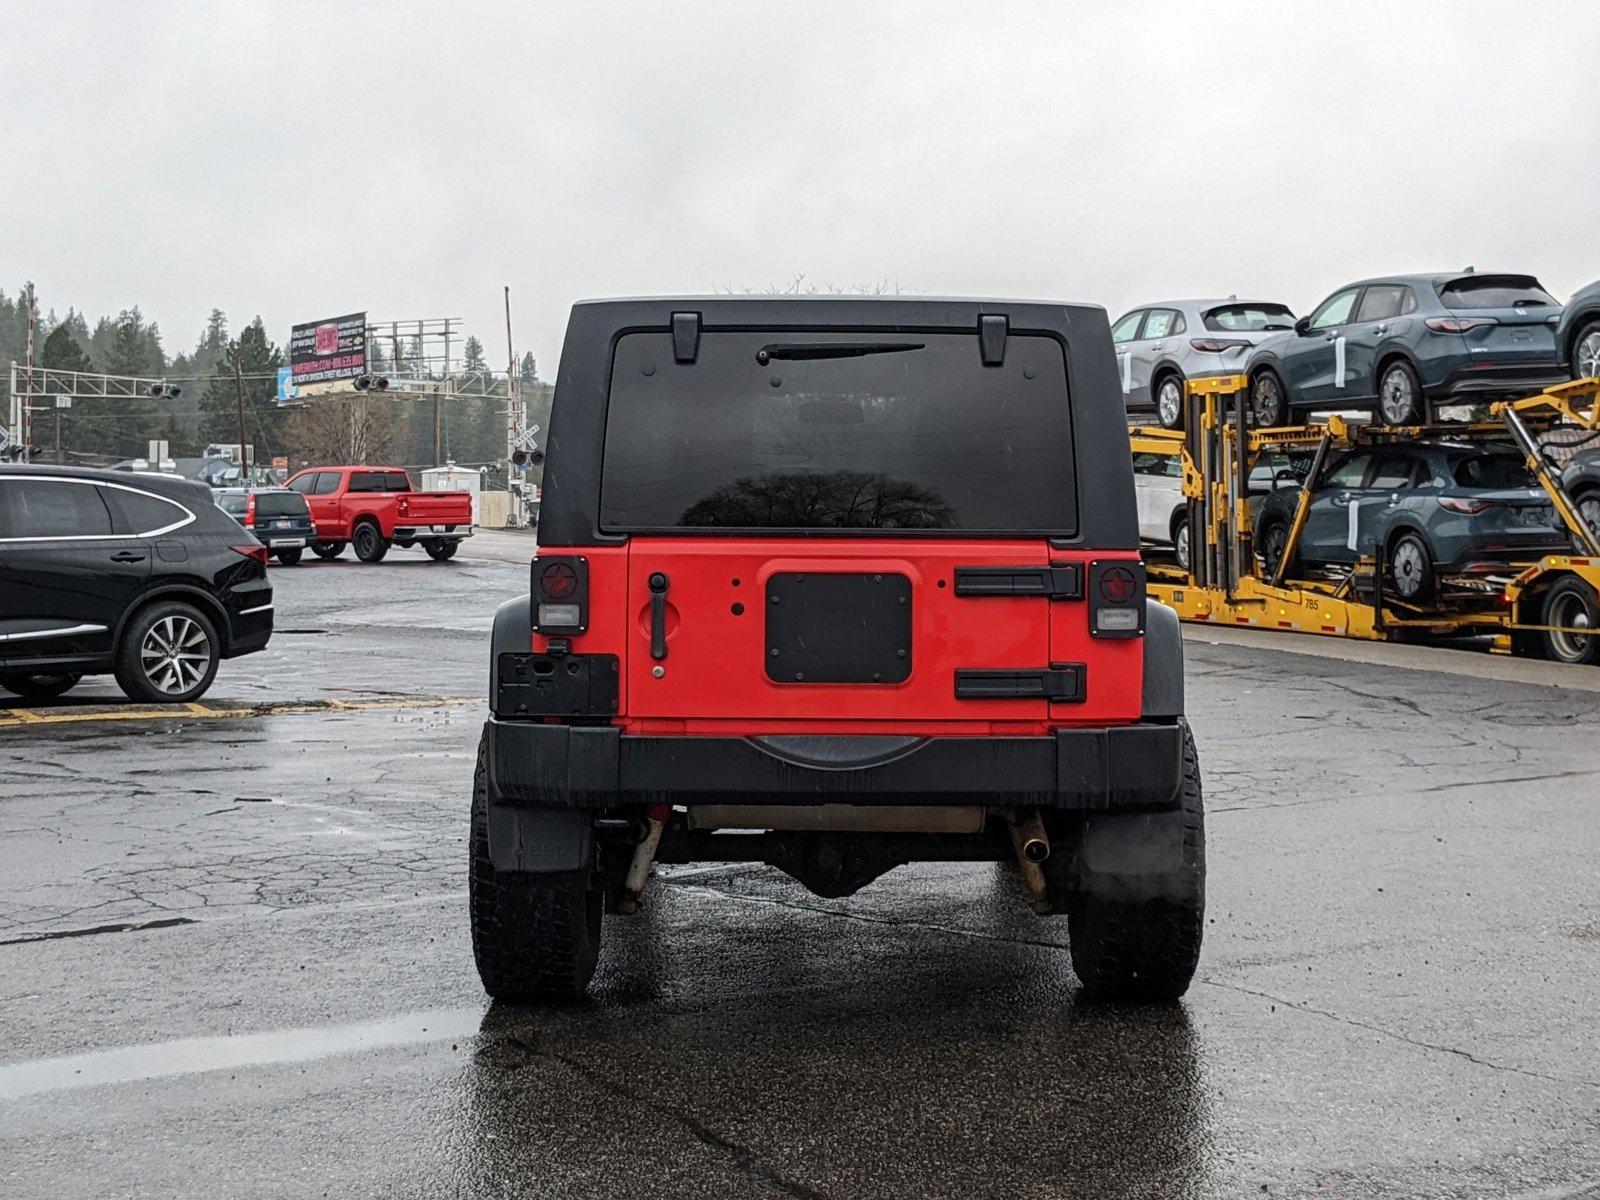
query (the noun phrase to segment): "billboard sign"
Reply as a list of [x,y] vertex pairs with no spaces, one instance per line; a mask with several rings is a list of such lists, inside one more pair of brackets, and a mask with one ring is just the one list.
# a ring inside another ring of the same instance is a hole
[[335,318],[294,325],[290,341],[290,372],[293,387],[352,379],[366,373],[366,312],[361,312]]
[[282,404],[298,398],[298,393],[293,385],[292,368],[287,366],[278,367],[276,399],[277,403]]

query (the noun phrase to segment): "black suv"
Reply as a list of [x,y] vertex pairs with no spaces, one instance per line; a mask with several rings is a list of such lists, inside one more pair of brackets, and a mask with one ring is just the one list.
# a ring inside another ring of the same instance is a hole
[[1204,857],[1199,767],[1183,713],[1181,642],[1174,610],[1146,599],[1127,429],[1106,312],[1090,306],[961,300],[692,298],[586,302],[572,310],[555,396],[532,594],[498,610],[491,646],[491,715],[484,728],[471,815],[470,910],[477,969],[491,996],[510,1001],[574,996],[586,987],[599,955],[602,914],[638,911],[652,863],[763,862],[822,896],[844,897],[905,862],[1013,863],[1035,911],[1065,915],[1075,970],[1093,995],[1140,1000],[1174,999],[1190,985],[1203,928]]
[[48,697],[65,693],[84,675],[112,673],[129,698],[147,701],[191,701],[208,690],[220,660],[264,649],[272,632],[273,608],[266,549],[216,506],[207,486],[173,476],[60,467],[0,465],[0,686],[25,697]]

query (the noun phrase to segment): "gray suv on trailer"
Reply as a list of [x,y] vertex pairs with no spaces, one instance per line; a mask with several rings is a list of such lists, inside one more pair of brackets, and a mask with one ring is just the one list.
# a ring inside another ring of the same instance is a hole
[[1193,378],[1243,372],[1249,351],[1266,337],[1291,328],[1295,318],[1288,306],[1275,302],[1228,299],[1168,301],[1140,306],[1121,317],[1112,329],[1122,391],[1128,413],[1153,413],[1164,428],[1175,429],[1182,426],[1184,382]]
[[1567,377],[1557,360],[1556,329],[1563,308],[1532,276],[1468,272],[1400,275],[1355,282],[1336,291],[1286,333],[1267,339],[1249,356],[1252,416],[1261,427],[1292,423],[1319,409],[1368,408],[1387,426],[1408,426],[1428,422],[1437,404],[1483,401],[1535,392]]

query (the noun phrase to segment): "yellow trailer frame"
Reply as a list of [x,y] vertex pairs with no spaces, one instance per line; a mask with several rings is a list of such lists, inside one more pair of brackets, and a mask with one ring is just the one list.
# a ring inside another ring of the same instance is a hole
[[[1379,640],[1402,634],[1498,633],[1497,650],[1522,649],[1514,635],[1556,631],[1592,636],[1587,629],[1545,626],[1527,617],[1549,586],[1565,575],[1577,576],[1600,595],[1600,544],[1577,512],[1539,448],[1535,430],[1559,422],[1600,433],[1600,379],[1581,380],[1491,408],[1492,422],[1396,428],[1351,423],[1336,415],[1325,424],[1251,429],[1246,414],[1247,377],[1235,375],[1190,380],[1185,387],[1185,430],[1139,427],[1129,430],[1132,452],[1182,456],[1184,495],[1189,505],[1190,554],[1188,570],[1152,563],[1148,568],[1150,595],[1175,608],[1186,621]],[[1551,555],[1523,569],[1506,588],[1481,591],[1474,601],[1423,609],[1383,594],[1383,564],[1366,557],[1340,580],[1292,580],[1283,578],[1303,529],[1311,493],[1303,489],[1276,572],[1263,579],[1255,555],[1247,479],[1261,454],[1285,450],[1311,451],[1315,478],[1334,447],[1412,440],[1429,435],[1456,438],[1505,437],[1508,432],[1587,556]]]

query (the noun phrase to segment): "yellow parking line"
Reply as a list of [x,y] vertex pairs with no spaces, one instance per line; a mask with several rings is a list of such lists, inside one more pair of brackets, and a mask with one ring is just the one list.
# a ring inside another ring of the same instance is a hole
[[351,712],[464,706],[484,703],[484,697],[398,697],[372,700],[348,700],[329,698],[320,700],[275,702],[244,706],[219,706],[196,702],[170,706],[137,705],[100,709],[61,707],[41,709],[0,709],[0,728],[57,724],[97,722],[121,722],[202,719],[233,719],[278,715],[303,714],[321,711]]

